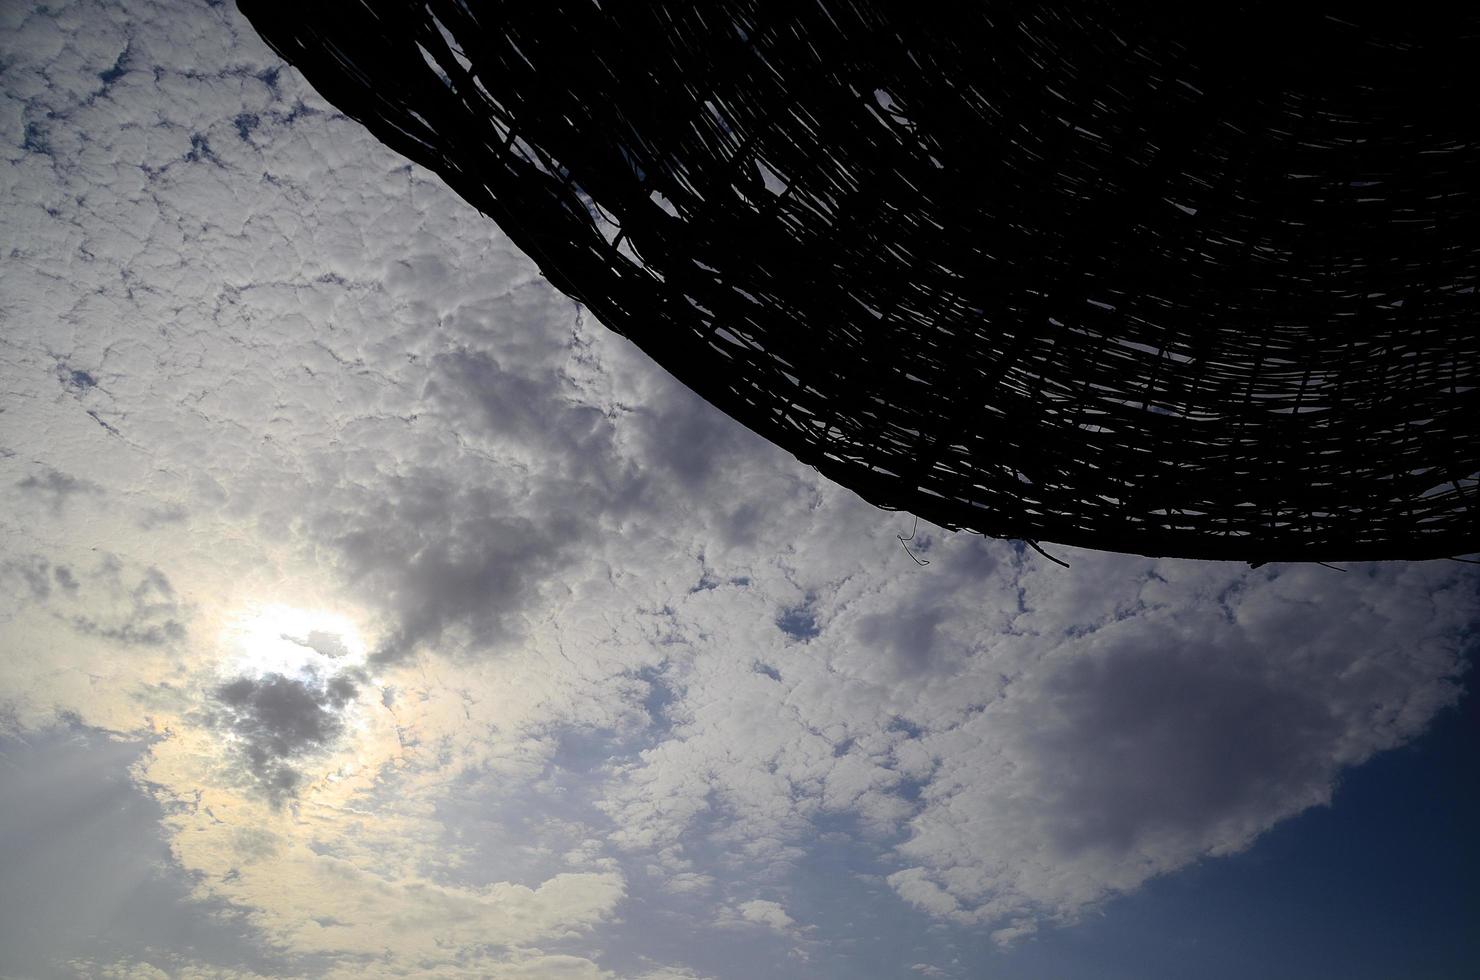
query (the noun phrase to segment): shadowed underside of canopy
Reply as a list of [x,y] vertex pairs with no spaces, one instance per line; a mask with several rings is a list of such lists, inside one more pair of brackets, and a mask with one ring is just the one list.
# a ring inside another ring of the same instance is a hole
[[1140,17],[1109,4],[908,4],[805,0],[721,2],[240,0],[258,32],[329,100],[492,217],[559,287],[721,409],[873,503],[992,535],[1157,555],[1264,561],[1439,557],[1480,551],[1480,299],[1480,117],[1476,113],[1480,25],[1401,9],[1361,23],[1295,4],[1196,11],[1197,20]]

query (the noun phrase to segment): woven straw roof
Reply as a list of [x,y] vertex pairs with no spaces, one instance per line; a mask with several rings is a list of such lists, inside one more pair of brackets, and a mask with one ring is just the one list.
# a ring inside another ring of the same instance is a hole
[[1197,20],[1143,19],[1108,4],[521,1],[506,3],[240,0],[256,29],[330,100],[493,218],[555,284],[721,409],[872,502],[990,535],[1159,555],[1266,561],[1436,557],[1480,551],[1480,302],[1475,292],[1480,245],[1480,26],[1401,8],[1360,24],[1296,4],[1197,10]]

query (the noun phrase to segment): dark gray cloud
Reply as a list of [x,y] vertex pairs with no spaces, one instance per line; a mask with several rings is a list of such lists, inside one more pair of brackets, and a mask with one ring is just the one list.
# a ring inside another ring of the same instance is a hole
[[856,628],[857,641],[887,659],[902,675],[921,674],[940,670],[943,653],[937,628],[949,617],[950,609],[937,603],[917,607],[907,607],[884,613],[872,613],[860,618]]
[[338,551],[346,578],[359,592],[376,597],[384,608],[393,612],[398,626],[374,654],[377,663],[395,662],[453,629],[462,638],[475,634],[485,646],[497,649],[523,633],[519,613],[539,587],[566,567],[594,533],[589,514],[568,510],[525,516],[506,494],[496,489],[461,486],[429,472],[394,479],[357,501],[363,509],[342,508],[320,517],[314,531]]
[[102,494],[102,488],[91,481],[73,476],[50,467],[45,467],[40,475],[31,474],[16,483],[17,488],[27,495],[35,497],[45,503],[55,512],[61,512],[72,498],[97,495]]
[[991,634],[964,638],[943,629],[961,618],[963,604],[972,604],[977,590],[1014,588],[1013,572],[1025,559],[1004,564],[1002,557],[1010,547],[972,535],[955,535],[948,550],[940,552],[937,536],[915,523],[909,536],[913,553],[938,555],[928,567],[910,568],[900,578],[906,584],[883,610],[861,614],[853,627],[851,639],[873,655],[897,677],[921,680],[953,674],[972,653],[972,643]]
[[[114,556],[104,555],[96,571],[89,576],[90,583],[97,592],[86,605],[88,613],[71,613],[66,619],[77,632],[129,645],[162,647],[185,639],[190,611],[181,600],[169,578],[159,569],[151,566],[130,573]],[[75,582],[70,592],[80,592]]]
[[177,503],[150,507],[145,510],[138,521],[139,527],[144,530],[150,530],[163,526],[178,525],[184,522],[188,515],[187,510],[181,505]]
[[1124,856],[1146,835],[1169,830],[1197,838],[1214,837],[1230,814],[1258,811],[1279,801],[1324,799],[1333,778],[1328,756],[1345,724],[1328,706],[1319,687],[1293,686],[1281,678],[1278,660],[1226,643],[1193,640],[1164,629],[1118,631],[1084,655],[1065,662],[1046,682],[1039,708],[1043,727],[1031,740],[1033,763],[1054,774],[1046,809],[1054,815],[1046,834],[1067,856],[1094,849]]
[[0,584],[10,586],[16,594],[50,607],[51,612],[78,633],[128,645],[163,646],[185,639],[190,612],[165,574],[156,567],[127,566],[115,556],[106,553],[99,556],[91,569],[79,570],[70,565],[56,563],[37,553],[0,562]]
[[612,425],[597,407],[571,399],[560,369],[570,350],[549,343],[529,352],[527,343],[510,351],[463,348],[439,355],[434,362],[442,387],[434,387],[428,394],[452,408],[462,426],[479,430],[502,441],[549,454],[563,465],[573,467],[572,475],[608,483],[612,476],[601,471],[613,461]]
[[78,581],[70,568],[64,565],[59,565],[52,569],[53,576],[57,584],[66,594],[75,595],[79,589]]
[[718,496],[722,499],[733,496],[736,488],[728,483],[744,463],[758,454],[769,458],[775,451],[761,438],[716,410],[686,388],[673,384],[655,388],[641,404],[631,406],[631,421],[641,458],[667,480],[671,480],[687,494],[697,498]]
[[[23,557],[10,559],[0,563],[0,574],[5,579],[9,579],[34,600],[44,600],[51,595],[53,583],[53,571],[50,562],[40,555],[29,555]],[[67,580],[75,586],[69,570],[58,569],[66,574]]]
[[366,677],[356,668],[321,677],[310,675],[290,677],[274,673],[259,677],[239,676],[214,688],[211,724],[234,739],[239,757],[256,786],[277,804],[293,797],[304,777],[302,764],[332,746],[344,730],[343,710],[354,701]]
[[79,633],[98,637],[127,645],[148,646],[162,646],[182,640],[186,637],[186,627],[176,619],[166,619],[161,622],[132,621],[110,624],[90,616],[78,615],[71,619],[71,624]]

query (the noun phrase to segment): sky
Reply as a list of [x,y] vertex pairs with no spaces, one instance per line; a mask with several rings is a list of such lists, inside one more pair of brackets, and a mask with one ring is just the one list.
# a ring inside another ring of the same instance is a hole
[[233,7],[177,1],[0,3],[0,219],[8,249],[0,268],[0,978],[460,977],[691,980],[764,977],[1461,977],[1480,956],[1476,707],[1463,692],[1480,612],[1476,568],[1453,562],[1248,567],[1053,549],[1066,570],[1015,544],[920,525],[906,555],[912,519],[873,508],[710,408],[549,285],[493,224],[333,109],[265,48]]

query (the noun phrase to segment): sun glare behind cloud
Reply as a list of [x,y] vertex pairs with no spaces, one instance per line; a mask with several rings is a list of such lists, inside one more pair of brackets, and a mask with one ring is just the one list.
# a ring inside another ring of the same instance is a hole
[[273,674],[294,677],[305,673],[323,675],[350,667],[364,666],[366,659],[366,646],[356,625],[346,616],[321,610],[307,610],[280,604],[268,604],[247,609],[230,619],[223,632],[221,647],[226,654],[225,670],[234,675],[261,677]]

